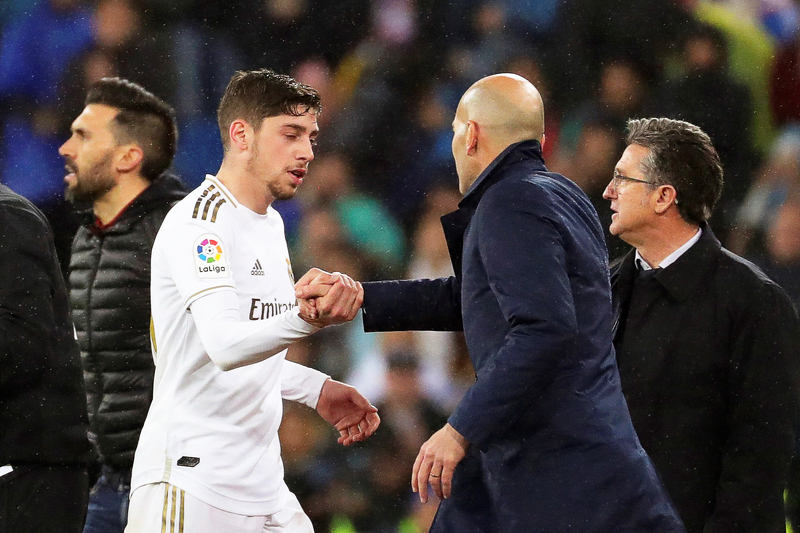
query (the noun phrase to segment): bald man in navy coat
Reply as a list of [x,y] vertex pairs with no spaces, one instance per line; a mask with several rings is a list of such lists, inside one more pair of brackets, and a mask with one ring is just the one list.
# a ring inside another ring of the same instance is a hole
[[[635,433],[621,389],[612,340],[612,311],[606,247],[599,219],[586,195],[571,181],[546,169],[541,154],[544,120],[542,99],[533,85],[516,75],[494,75],[478,81],[462,96],[454,120],[453,152],[463,198],[457,211],[442,218],[456,276],[445,279],[364,283],[363,317],[366,331],[407,330],[463,330],[477,378],[444,426],[422,446],[413,468],[412,487],[426,502],[429,486],[442,500],[431,532],[651,533],[684,532],[683,526]],[[325,291],[312,281],[300,280],[297,296],[307,299]]]

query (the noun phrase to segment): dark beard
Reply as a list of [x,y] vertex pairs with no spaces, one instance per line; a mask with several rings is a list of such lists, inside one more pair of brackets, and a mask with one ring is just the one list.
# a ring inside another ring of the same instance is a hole
[[76,197],[76,196],[70,188],[67,188],[64,193],[64,196],[67,201],[72,207],[73,211],[78,213],[91,212],[93,208],[93,202],[90,200],[83,200]]
[[111,155],[109,154],[102,160],[82,174],[86,177],[81,178],[78,170],[72,164],[72,169],[76,175],[75,186],[71,187],[67,186],[65,190],[65,199],[79,209],[81,209],[86,206],[90,206],[97,200],[104,196],[107,192],[113,188],[114,182],[110,175],[110,168]]
[[101,188],[89,189],[88,190],[78,186],[73,188],[67,187],[64,195],[66,200],[75,206],[76,208],[80,209],[86,206],[90,206],[97,200],[107,193],[111,188],[110,186]]

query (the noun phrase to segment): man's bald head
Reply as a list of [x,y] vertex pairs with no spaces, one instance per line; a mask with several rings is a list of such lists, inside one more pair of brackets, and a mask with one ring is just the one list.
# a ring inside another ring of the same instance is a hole
[[495,144],[507,146],[525,140],[534,140],[541,141],[544,131],[544,108],[541,96],[536,88],[526,78],[513,74],[497,74],[483,78],[472,85],[463,96],[460,104],[466,113],[466,120],[472,120],[485,129]]
[[535,87],[526,79],[514,74],[498,74],[483,78],[472,85],[461,98],[453,124],[454,135],[452,148],[461,192],[465,193],[481,172],[507,147],[518,142],[529,140],[544,142],[544,114],[541,96]]

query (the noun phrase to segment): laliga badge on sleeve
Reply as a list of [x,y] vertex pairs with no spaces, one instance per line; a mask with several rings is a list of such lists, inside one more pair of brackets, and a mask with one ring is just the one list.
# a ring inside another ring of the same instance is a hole
[[194,260],[197,276],[204,279],[209,278],[224,278],[230,276],[230,271],[227,260],[227,253],[220,239],[215,235],[209,233],[198,238],[193,248]]

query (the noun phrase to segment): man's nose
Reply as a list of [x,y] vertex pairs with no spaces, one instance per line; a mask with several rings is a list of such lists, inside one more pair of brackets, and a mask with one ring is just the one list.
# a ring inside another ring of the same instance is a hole
[[616,193],[616,191],[613,184],[613,180],[609,181],[609,182],[604,190],[602,197],[605,199],[609,200],[615,197]]

